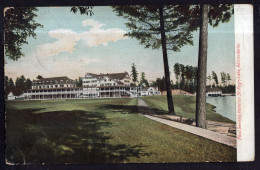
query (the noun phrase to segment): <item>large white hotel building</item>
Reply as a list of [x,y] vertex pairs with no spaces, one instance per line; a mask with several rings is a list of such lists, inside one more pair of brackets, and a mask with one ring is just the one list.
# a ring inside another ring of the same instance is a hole
[[23,97],[28,100],[57,99],[83,98],[106,98],[135,97],[153,95],[159,95],[160,93],[157,88],[151,87],[146,87],[130,86],[131,79],[127,71],[122,73],[102,74],[97,75],[92,73],[87,73],[82,80],[82,87],[76,87],[76,81],[69,78],[67,76],[59,77],[44,78],[37,80],[33,80],[32,85],[32,89],[24,91]]

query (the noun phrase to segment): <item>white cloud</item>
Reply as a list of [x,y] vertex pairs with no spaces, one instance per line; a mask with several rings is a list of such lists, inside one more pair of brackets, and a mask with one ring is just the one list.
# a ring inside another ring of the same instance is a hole
[[90,31],[93,30],[98,29],[106,24],[98,23],[100,22],[93,20],[95,19],[88,19],[83,21],[82,20],[82,25],[85,26],[92,26],[92,29],[91,27]]
[[124,30],[117,28],[104,29],[100,28],[105,25],[93,19],[87,19],[89,20],[84,20],[82,23],[83,26],[90,26],[92,27],[88,31],[80,33],[75,32],[69,29],[61,29],[53,30],[48,33],[49,36],[58,40],[52,43],[48,43],[37,46],[36,50],[36,54],[38,58],[54,56],[59,54],[62,52],[67,52],[71,53],[74,51],[78,41],[81,39],[83,40],[85,45],[89,47],[93,47],[95,46],[102,45],[107,46],[109,41],[110,42],[115,42],[119,40],[125,39],[128,38],[123,35],[126,33]]
[[119,40],[126,39],[128,38],[123,34],[127,33],[123,30],[118,28],[102,29],[101,27],[105,25],[103,24],[102,24],[92,19],[87,19],[89,20],[84,20],[82,23],[83,26],[91,26],[90,30],[88,32],[84,32],[80,34],[80,36],[84,41],[85,45],[92,47],[95,46],[102,45],[107,46],[109,41],[111,42],[115,42]]
[[37,56],[40,57],[44,57],[57,55],[62,52],[68,52],[72,53],[75,49],[75,46],[80,39],[78,34],[68,29],[57,29],[59,30],[55,30],[48,32],[49,36],[54,38],[58,40],[56,42],[44,44],[37,46],[36,53]]

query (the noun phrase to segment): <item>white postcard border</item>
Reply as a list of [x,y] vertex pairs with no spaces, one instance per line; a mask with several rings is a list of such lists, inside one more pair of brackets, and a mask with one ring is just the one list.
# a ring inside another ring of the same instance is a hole
[[254,75],[253,38],[253,5],[238,5],[234,5],[235,29],[235,56],[236,84],[236,116],[237,138],[237,161],[253,161],[255,158],[255,137],[254,133],[255,129],[254,120]]

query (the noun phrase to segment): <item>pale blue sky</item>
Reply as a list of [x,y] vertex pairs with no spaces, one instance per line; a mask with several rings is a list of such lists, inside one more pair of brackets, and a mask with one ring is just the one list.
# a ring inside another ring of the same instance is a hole
[[[28,44],[21,46],[26,56],[15,62],[8,60],[5,66],[5,74],[13,79],[23,74],[27,78],[35,79],[38,74],[44,77],[65,76],[75,79],[83,75],[87,72],[100,73],[109,73],[131,71],[131,64],[135,62],[138,73],[145,72],[148,80],[153,80],[164,75],[162,53],[161,49],[154,50],[150,49],[146,49],[135,39],[128,38],[121,35],[129,31],[124,24],[125,20],[114,13],[110,7],[94,7],[94,16],[90,16],[77,14],[70,12],[70,7],[41,7],[37,13],[36,21],[42,24],[45,27],[36,29],[37,39],[28,38]],[[230,23],[221,24],[216,28],[209,27],[208,42],[208,73],[214,70],[220,77],[220,72],[224,71],[231,74],[232,83],[234,82],[235,64],[234,39],[234,18],[232,17]],[[177,62],[186,65],[196,66],[198,59],[198,32],[194,32],[194,46],[185,45],[179,52],[168,51],[169,65],[171,73],[173,72],[173,65]],[[171,79],[175,80],[174,75],[171,74]]]

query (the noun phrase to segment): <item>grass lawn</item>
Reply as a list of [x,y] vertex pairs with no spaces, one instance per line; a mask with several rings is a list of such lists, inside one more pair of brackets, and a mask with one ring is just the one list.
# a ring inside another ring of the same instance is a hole
[[43,101],[6,101],[6,160],[10,163],[77,163],[142,163],[183,162],[214,161],[236,161],[236,149],[202,138],[151,120],[137,114],[137,99],[99,99],[95,100],[65,100]]
[[[195,96],[175,95],[174,94],[173,99],[176,115],[177,115],[189,118],[195,119],[196,107],[196,98]],[[150,107],[158,114],[168,114],[167,96],[148,96],[142,98],[146,103],[149,107]],[[206,116],[207,120],[217,121],[222,122],[231,123],[235,123],[235,122],[221,115],[216,113],[214,110],[215,106],[207,103],[206,106],[206,112],[207,110]]]

